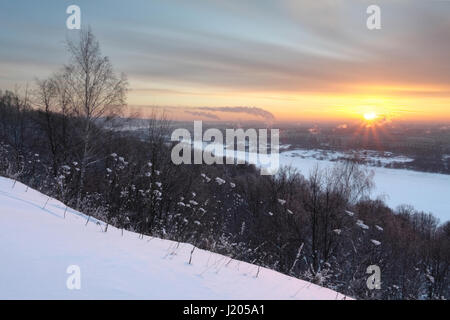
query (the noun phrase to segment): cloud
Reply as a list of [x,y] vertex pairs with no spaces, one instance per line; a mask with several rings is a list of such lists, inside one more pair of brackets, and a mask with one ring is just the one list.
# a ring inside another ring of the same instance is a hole
[[215,120],[220,120],[220,118],[216,115],[208,112],[196,111],[190,111],[186,110],[185,113],[196,116],[204,117]]
[[[377,1],[382,11],[382,30],[370,31],[366,29],[366,1],[346,0],[300,1],[296,0],[264,1],[189,1],[137,1],[130,7],[123,2],[99,0],[83,2],[84,17],[92,26],[101,43],[103,52],[111,58],[116,70],[127,73],[133,90],[129,96],[148,97],[152,96],[204,95],[196,105],[229,104],[215,100],[211,102],[206,95],[211,92],[264,94],[285,92],[298,94],[311,93],[355,93],[408,96],[413,95],[428,98],[450,97],[450,65],[447,60],[450,49],[450,6],[448,1]],[[64,12],[64,5],[46,4],[36,8],[36,13],[29,18],[24,1],[9,2],[3,1],[0,5],[0,12],[15,12],[0,21],[2,29],[12,31],[0,33],[0,41],[7,50],[0,50],[0,87],[9,88],[31,81],[35,77],[46,77],[51,70],[55,71],[66,59],[63,41],[67,32],[61,25],[60,12]],[[157,84],[167,89],[138,91],[150,84]],[[106,8],[99,15],[96,7]],[[378,90],[376,85],[381,83],[386,86]],[[30,71],[29,64],[36,66]]]
[[242,113],[261,117],[268,121],[272,121],[276,119],[275,118],[273,114],[268,111],[265,110],[257,107],[237,106],[235,107],[202,107],[196,108],[194,109],[208,110],[206,111],[217,112],[239,113]]
[[[128,42],[123,48],[136,55],[136,59],[129,59],[130,72],[153,81],[175,81],[179,83],[246,91],[333,92],[354,92],[356,86],[363,84],[372,85],[383,83],[399,87],[410,85],[421,87],[425,84],[432,86],[438,85],[443,89],[433,94],[448,96],[450,85],[450,66],[447,61],[450,44],[448,35],[450,6],[446,3],[399,2],[379,1],[382,8],[382,30],[370,32],[366,27],[366,4],[359,1],[325,1],[318,3],[291,0],[274,3],[266,2],[252,8],[259,13],[251,23],[243,18],[246,5],[241,2],[229,4],[220,9],[206,6],[218,20],[207,22],[208,28],[188,29],[184,31],[177,29],[158,29],[142,32],[125,33],[119,42]],[[229,23],[224,31],[224,23],[235,20],[241,28],[238,34]],[[269,15],[271,30],[267,30],[260,20]],[[243,9],[242,13],[232,17],[229,6]],[[402,94],[401,89],[392,93]]]
[[128,110],[130,114],[139,113],[139,116],[144,117],[151,115],[155,112],[163,113],[178,118],[181,112],[195,116],[205,117],[214,120],[222,120],[216,113],[245,114],[262,118],[267,121],[271,122],[275,120],[275,116],[270,112],[258,107],[239,106],[219,107],[210,107],[206,106],[202,107],[164,106],[140,105],[129,105]]

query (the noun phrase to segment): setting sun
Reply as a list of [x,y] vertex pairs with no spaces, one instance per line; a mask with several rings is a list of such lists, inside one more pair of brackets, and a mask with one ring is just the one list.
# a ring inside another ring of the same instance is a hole
[[363,116],[365,120],[370,121],[371,121],[377,118],[377,115],[373,112],[367,112],[369,113],[365,113]]

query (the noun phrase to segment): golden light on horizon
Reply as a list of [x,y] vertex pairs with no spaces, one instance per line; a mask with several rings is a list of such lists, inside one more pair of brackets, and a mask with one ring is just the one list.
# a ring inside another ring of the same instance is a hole
[[365,112],[363,116],[366,121],[372,121],[376,119],[377,118],[377,114],[374,112],[367,112],[366,114]]
[[[383,119],[407,121],[433,121],[446,122],[450,121],[450,96],[428,96],[401,94],[391,94],[379,92],[374,93],[360,92],[345,93],[289,92],[268,91],[263,94],[258,91],[230,91],[232,92],[213,89],[186,87],[181,86],[172,91],[164,90],[148,92],[144,89],[131,92],[128,101],[130,105],[142,106],[144,112],[147,106],[162,106],[172,108],[171,116],[173,120],[190,120],[189,114],[178,112],[176,108],[196,107],[213,105],[214,107],[247,106],[257,107],[272,113],[277,121],[362,121],[366,124],[372,125],[381,123]],[[234,120],[261,119],[242,114],[222,113],[217,116],[222,120]]]

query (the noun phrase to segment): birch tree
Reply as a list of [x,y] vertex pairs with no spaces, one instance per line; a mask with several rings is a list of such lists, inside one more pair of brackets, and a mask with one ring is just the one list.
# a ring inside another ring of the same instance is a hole
[[64,67],[65,78],[67,82],[71,97],[72,106],[75,113],[81,122],[81,138],[80,173],[79,186],[77,200],[77,206],[80,206],[83,195],[86,171],[95,153],[95,138],[94,133],[99,119],[108,118],[119,114],[125,103],[127,87],[127,81],[124,74],[118,75],[114,72],[113,67],[108,57],[102,55],[99,43],[96,39],[91,30],[81,30],[77,40],[68,40],[67,47],[71,57],[69,64]]

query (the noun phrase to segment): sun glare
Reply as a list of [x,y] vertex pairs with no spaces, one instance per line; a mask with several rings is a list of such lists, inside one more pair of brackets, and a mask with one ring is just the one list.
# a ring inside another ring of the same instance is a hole
[[373,112],[370,112],[366,113],[363,115],[364,119],[368,121],[372,121],[376,119],[377,117],[377,115]]

